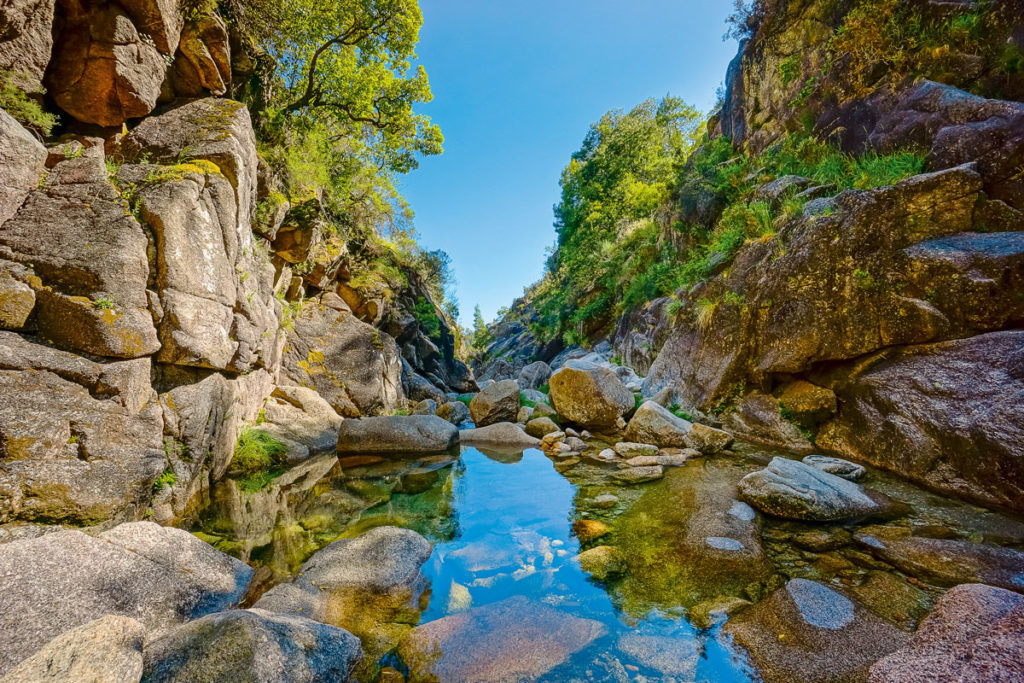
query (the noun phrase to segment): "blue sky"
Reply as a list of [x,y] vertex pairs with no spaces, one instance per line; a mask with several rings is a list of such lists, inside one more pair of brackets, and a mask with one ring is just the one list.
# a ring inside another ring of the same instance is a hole
[[401,189],[416,215],[415,223],[424,247],[448,251],[454,261],[463,324],[470,324],[474,305],[479,304],[487,321],[542,275],[545,247],[553,244],[552,207],[559,197],[558,179],[571,154],[579,147],[590,123],[612,108],[629,108],[647,98],[674,94],[706,112],[714,103],[715,93],[736,50],[735,41],[721,41],[731,0],[512,0],[420,0],[424,21],[417,53],[430,78],[435,100],[421,107],[441,128],[445,136],[445,154],[423,160],[420,168],[401,179]]

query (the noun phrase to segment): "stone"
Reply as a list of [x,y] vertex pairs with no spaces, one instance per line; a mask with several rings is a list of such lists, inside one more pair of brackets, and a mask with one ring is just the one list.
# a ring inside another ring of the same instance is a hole
[[522,406],[517,413],[516,422],[524,425],[531,419],[533,412],[533,408],[529,406]]
[[722,452],[732,444],[733,438],[728,432],[694,422],[690,430],[686,435],[685,440],[687,447],[705,454],[713,454]]
[[231,56],[227,28],[223,20],[215,13],[210,13],[186,24],[181,32],[179,50],[171,69],[171,81],[176,94],[180,96],[196,97],[204,94],[204,90],[215,95],[223,95],[231,82]]
[[362,655],[359,639],[346,630],[300,617],[278,614],[258,609],[228,611],[206,616],[184,625],[146,645],[143,680],[150,682],[180,682],[204,680],[230,680],[242,683],[258,683],[264,681],[300,682],[348,680]]
[[425,399],[417,403],[412,412],[413,415],[435,415],[437,411],[437,403],[432,399]]
[[54,0],[16,0],[4,4],[0,11],[0,68],[15,76],[15,83],[27,91],[40,91],[44,74],[51,58],[53,43]]
[[559,414],[546,402],[537,402],[534,407],[534,411],[531,417],[535,419],[546,417],[554,419]]
[[827,473],[852,481],[858,481],[864,477],[866,473],[866,469],[862,466],[839,458],[817,455],[809,455],[802,459],[803,463]]
[[858,602],[883,619],[908,631],[912,631],[920,619],[928,613],[932,600],[928,594],[895,573],[877,570],[870,570],[859,585],[850,586],[847,590]]
[[106,615],[126,616],[141,622],[149,638],[185,622],[235,605],[245,593],[254,570],[182,530],[160,526],[151,522],[138,522],[121,525],[96,537],[70,530],[0,545],[0,575],[5,589],[0,595],[0,613],[9,617],[0,619],[0,673],[4,673],[58,635]]
[[610,533],[611,529],[606,523],[598,520],[585,519],[581,519],[574,522],[572,526],[572,531],[583,544],[587,543]]
[[709,629],[725,621],[731,616],[750,606],[751,602],[742,598],[726,596],[707,600],[696,605],[688,611],[688,618],[698,629]]
[[455,400],[442,404],[438,409],[436,414],[446,420],[457,426],[469,421],[471,417],[468,406],[461,401]]
[[536,404],[548,404],[549,400],[548,395],[535,389],[526,389],[521,391],[521,398],[525,400],[534,402]]
[[785,409],[788,415],[799,423],[807,426],[825,421],[834,414],[837,408],[837,401],[835,393],[830,389],[812,383],[804,380],[797,380],[784,385],[774,393],[781,407]]
[[693,424],[672,414],[669,410],[653,401],[645,401],[629,421],[625,434],[626,438],[633,442],[654,444],[660,447],[689,447],[686,438],[692,428]]
[[535,390],[547,383],[551,376],[552,370],[550,366],[543,361],[536,361],[520,369],[517,381],[521,390]]
[[757,391],[752,391],[742,398],[725,419],[725,425],[732,433],[748,441],[775,447],[798,453],[805,453],[813,450],[813,446],[797,425],[783,417],[781,402],[773,396]]
[[410,587],[418,578],[421,566],[430,556],[432,549],[430,542],[412,530],[386,526],[375,528],[357,537],[336,541],[317,552],[301,568],[294,585],[308,591],[335,591],[354,588],[379,592]]
[[795,175],[785,175],[760,186],[753,191],[752,196],[753,201],[765,201],[777,207],[781,205],[782,201],[815,184],[811,179]]
[[120,126],[128,119],[148,115],[155,107],[165,75],[166,67],[160,52],[152,41],[143,38],[129,16],[117,4],[62,6],[63,30],[57,37],[45,81],[49,93],[62,109],[80,121],[108,127]]
[[339,454],[357,453],[362,454],[394,455],[420,453],[438,453],[446,451],[459,443],[459,430],[448,421],[436,416],[391,416],[387,417],[371,417],[344,420],[339,430],[337,448]]
[[659,453],[659,448],[655,445],[627,442],[618,442],[612,447],[618,454],[624,458],[632,458],[636,456],[657,456]]
[[624,565],[617,551],[613,546],[601,545],[582,552],[576,558],[580,563],[582,569],[599,581],[603,581],[624,571]]
[[606,633],[608,629],[600,622],[570,616],[548,606],[518,596],[439,619],[413,629],[399,644],[399,654],[410,669],[410,680],[447,680],[476,681],[481,683],[539,678]]
[[816,582],[798,578],[792,580],[767,598],[730,619],[724,629],[738,645],[746,649],[766,680],[833,681],[862,679],[875,661],[899,648],[908,641],[907,634],[877,617],[838,591]]
[[[32,190],[36,188],[46,169],[47,152],[45,147],[28,131],[6,112],[0,109],[0,225],[13,216]],[[0,59],[2,59],[3,42],[0,42]],[[52,14],[52,1],[49,9]],[[0,11],[7,12],[7,8]]]
[[881,659],[871,667],[868,679],[871,683],[912,683],[945,680],[972,681],[1019,681],[1024,673],[1024,596],[1000,588],[979,584],[963,584],[953,588],[940,598],[935,608],[920,624],[917,630],[905,647]]
[[850,533],[842,529],[811,529],[799,533],[792,538],[794,544],[801,548],[815,552],[823,552],[840,548],[850,544],[852,540]]
[[561,417],[571,423],[587,429],[604,430],[615,429],[620,419],[634,407],[633,393],[624,386],[615,373],[607,368],[580,360],[570,360],[549,378],[551,404]]
[[644,635],[636,633],[628,633],[619,637],[617,644],[618,649],[647,668],[653,669],[665,675],[670,680],[695,680],[697,666],[701,658],[701,648],[695,639],[663,636]]
[[616,471],[612,476],[621,482],[628,484],[635,484],[650,481],[661,478],[664,473],[662,465],[651,465],[653,466],[630,467]]
[[470,403],[469,408],[473,422],[478,427],[483,427],[500,422],[516,422],[520,406],[520,392],[519,385],[513,380],[501,380],[493,383],[474,396]]
[[905,536],[880,529],[860,531],[854,535],[855,541],[876,557],[895,566],[905,573],[936,585],[951,586],[962,583],[983,583],[1018,592],[1024,592],[1024,552],[992,545],[955,540]]
[[813,521],[832,521],[864,517],[879,511],[881,506],[865,493],[858,485],[797,461],[775,456],[765,469],[749,474],[740,482],[739,489],[742,499],[766,513],[783,518]]
[[404,398],[401,382],[401,358],[395,341],[388,335],[356,318],[338,296],[325,294],[320,299],[305,304],[294,320],[293,328],[288,335],[283,358],[284,372],[294,383],[316,390],[343,417],[387,414],[400,407]]
[[261,427],[276,436],[302,444],[311,452],[319,452],[331,450],[336,446],[338,432],[344,419],[318,393],[306,387],[290,386],[275,386],[271,400],[263,407],[264,422]]
[[661,465],[659,458],[659,456],[651,455],[639,455],[627,459],[623,462],[619,463],[620,468],[636,467]]
[[550,434],[559,432],[559,426],[549,417],[538,417],[530,420],[526,425],[526,432],[532,436],[539,438]]
[[142,624],[128,617],[108,615],[72,629],[56,637],[34,654],[21,662],[0,679],[0,683],[58,683],[63,681],[125,683],[139,683],[143,667],[142,653],[145,630]]
[[497,447],[514,448],[518,450],[540,446],[540,440],[529,434],[516,424],[505,422],[501,422],[473,429],[462,430],[459,434],[460,441],[467,445],[478,445]]

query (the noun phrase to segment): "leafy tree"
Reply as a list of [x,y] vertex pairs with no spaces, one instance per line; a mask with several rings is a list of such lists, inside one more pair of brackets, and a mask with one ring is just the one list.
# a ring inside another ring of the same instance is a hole
[[476,305],[474,309],[473,336],[473,346],[478,349],[484,349],[493,339],[493,337],[488,329],[481,312],[479,305]]

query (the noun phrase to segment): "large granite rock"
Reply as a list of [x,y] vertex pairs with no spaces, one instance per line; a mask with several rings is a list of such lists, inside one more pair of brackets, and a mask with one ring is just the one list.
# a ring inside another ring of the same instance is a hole
[[378,591],[384,591],[411,586],[419,576],[420,568],[432,552],[431,544],[419,534],[411,530],[394,527],[377,527],[357,537],[336,541],[318,552],[304,564],[294,584],[309,591],[333,591],[350,588]]
[[478,445],[509,449],[523,449],[537,447],[540,443],[540,439],[530,435],[517,425],[509,422],[501,422],[482,427],[460,431],[459,437],[461,442],[467,445]]
[[6,112],[0,109],[0,225],[15,214],[32,189],[37,186],[44,173],[47,156],[47,151],[39,141]]
[[340,415],[350,417],[391,413],[403,403],[404,397],[401,382],[401,361],[396,344],[391,337],[355,317],[345,303],[336,295],[326,294],[319,299],[305,304],[295,320],[293,329],[289,332],[284,355],[284,371],[293,382],[314,389],[330,403]]
[[16,77],[19,85],[29,91],[40,90],[45,71],[50,61],[53,45],[53,25],[55,0],[13,0],[0,6],[0,67]]
[[895,530],[880,528],[861,531],[855,535],[856,541],[877,557],[895,566],[907,574],[937,585],[946,586],[976,582],[1024,593],[1024,552],[991,545],[948,539],[940,539],[910,536]]
[[179,50],[171,70],[171,82],[177,95],[194,97],[208,92],[215,95],[223,95],[231,82],[231,53],[226,23],[215,13],[210,13],[186,24],[181,32]]
[[856,460],[887,469],[929,487],[986,503],[1024,510],[1024,416],[1016,407],[1024,390],[1024,332],[1015,330],[992,333],[931,345],[909,347],[872,357],[833,379],[841,403],[837,418],[825,425],[817,440],[819,445]]
[[843,594],[825,585],[803,579],[793,579],[766,599],[731,618],[724,631],[733,637],[736,643],[748,651],[764,681],[805,681],[810,682],[862,680],[873,662],[906,644],[909,635],[878,618]]
[[953,588],[941,598],[935,608],[922,622],[907,646],[883,658],[871,667],[868,680],[872,683],[920,683],[935,681],[1015,681],[1024,678],[1024,596],[998,588],[980,584],[965,584]]
[[879,511],[881,506],[856,484],[798,461],[775,456],[765,469],[749,474],[740,482],[739,489],[742,499],[766,513],[780,517],[813,521],[832,521],[863,517]]
[[279,681],[285,683],[303,683],[347,681],[363,653],[359,639],[343,629],[295,616],[277,614],[258,609],[229,611],[211,614],[177,628],[161,638],[147,644],[143,680],[149,683],[232,680],[241,683],[261,683],[265,681]]
[[448,421],[436,416],[411,415],[407,416],[373,417],[344,420],[339,430],[337,446],[338,453],[379,454],[389,454],[440,453],[448,450],[459,442],[459,430]]
[[139,683],[143,668],[142,652],[145,630],[141,623],[128,617],[107,615],[63,633],[52,640],[36,653],[24,660],[0,679],[0,683],[58,683],[74,681],[79,682]]
[[648,443],[663,447],[688,447],[686,438],[694,424],[671,413],[668,409],[653,401],[645,401],[629,421],[625,433],[626,438],[630,441],[638,443]]
[[522,390],[526,390],[537,389],[547,383],[552,373],[551,367],[543,361],[536,361],[520,369],[517,381]]
[[549,378],[551,404],[562,418],[570,422],[588,429],[603,430],[615,429],[624,415],[633,409],[635,401],[632,393],[610,369],[580,360],[570,360]]
[[520,407],[520,386],[515,380],[502,380],[494,382],[475,395],[470,402],[469,409],[474,423],[478,428],[501,422],[516,422],[517,415]]
[[570,616],[550,607],[531,601],[524,597],[513,597],[502,601],[445,617],[413,629],[400,644],[399,653],[410,668],[409,681],[441,680],[490,682],[537,679],[607,632],[606,627],[599,622]]
[[0,577],[5,589],[0,594],[0,674],[39,650],[56,636],[106,615],[126,616],[141,622],[149,637],[156,637],[177,625],[232,606],[243,597],[254,571],[247,565],[220,552],[186,532],[148,522],[126,523],[96,537],[69,530],[0,545]]
[[317,452],[331,450],[336,446],[338,432],[343,419],[320,395],[311,389],[293,386],[276,386],[273,391],[272,399],[263,407],[265,420],[261,427],[280,438],[299,444],[310,452]]
[[46,182],[32,191],[13,217],[0,227],[0,257],[27,267],[38,276],[36,311],[39,335],[69,350],[103,356],[134,358],[152,354],[160,349],[146,291],[149,276],[148,241],[144,230],[123,205],[117,191],[108,183],[101,147],[93,147],[80,157],[59,162],[46,178]]

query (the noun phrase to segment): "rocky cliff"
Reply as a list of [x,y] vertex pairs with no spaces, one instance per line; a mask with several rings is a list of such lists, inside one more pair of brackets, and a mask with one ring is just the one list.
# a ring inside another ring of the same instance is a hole
[[[709,122],[707,146],[730,140],[733,148],[711,171],[736,166],[752,190],[744,202],[771,213],[768,226],[733,252],[708,250],[699,281],[627,313],[600,333],[612,343],[611,355],[645,375],[644,395],[668,391],[684,410],[716,419],[738,436],[803,452],[824,450],[889,469],[938,490],[1020,511],[1024,481],[1024,376],[1022,372],[1024,307],[1024,10],[1020,2],[818,2],[814,0],[772,0],[753,4],[739,52],[728,70],[724,100]],[[924,171],[892,185],[845,190],[796,175],[777,175],[763,164],[800,136],[811,137],[865,161],[898,151],[923,160]],[[530,304],[525,302],[503,321],[479,371],[482,377],[514,376],[525,363],[553,355],[528,331]],[[671,224],[714,226],[724,207],[721,193],[685,178],[699,172],[705,150],[696,152],[675,193],[662,238],[691,247]],[[903,43],[892,39],[893,22],[901,22]]]
[[194,18],[175,2],[32,0],[0,8],[0,68],[28,92],[45,85],[48,95],[35,101],[61,118],[52,135],[40,136],[0,109],[0,328],[0,524],[19,521],[105,526],[148,516],[166,524],[187,517],[212,484],[226,473],[242,428],[265,419],[269,407],[290,413],[285,423],[325,417],[323,405],[296,397],[294,386],[315,389],[342,417],[387,413],[404,408],[406,399],[474,389],[473,375],[456,356],[452,329],[415,272],[399,273],[400,285],[386,292],[364,282],[366,242],[331,238],[331,219],[317,197],[290,204],[275,176],[260,157],[249,108],[222,95],[246,92],[253,62],[216,11]]

